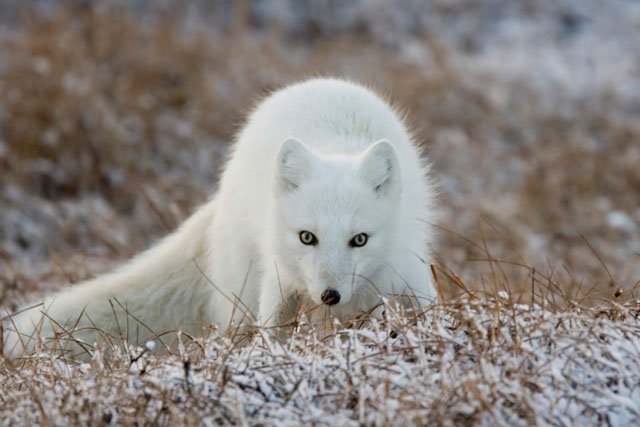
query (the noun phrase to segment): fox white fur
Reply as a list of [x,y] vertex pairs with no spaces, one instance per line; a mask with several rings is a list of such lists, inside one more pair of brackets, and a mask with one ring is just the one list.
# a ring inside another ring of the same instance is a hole
[[[201,207],[176,231],[117,270],[69,288],[46,298],[41,306],[24,311],[5,321],[5,353],[15,356],[54,335],[74,331],[74,339],[91,344],[101,336],[97,329],[118,336],[123,332],[131,340],[144,339],[169,330],[182,329],[196,334],[200,325],[215,323],[224,328],[247,321],[274,326],[285,303],[294,294],[303,295],[321,306],[323,292],[331,288],[340,294],[340,302],[324,309],[341,318],[368,311],[384,297],[402,293],[413,295],[419,304],[430,303],[437,297],[429,272],[429,249],[433,234],[431,223],[434,219],[434,190],[428,176],[428,170],[406,126],[393,107],[364,86],[337,79],[313,79],[277,90],[259,104],[239,133],[214,197]],[[310,246],[301,242],[301,231],[312,232],[318,242]],[[362,247],[353,247],[349,242],[361,232],[369,237]]]

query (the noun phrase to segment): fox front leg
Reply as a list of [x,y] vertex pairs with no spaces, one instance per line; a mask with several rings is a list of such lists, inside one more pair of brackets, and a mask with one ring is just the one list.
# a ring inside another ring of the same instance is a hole
[[378,306],[373,309],[370,316],[377,319],[382,319],[384,314],[385,308],[385,307],[384,303],[380,303]]
[[280,312],[283,306],[284,297],[281,291],[277,277],[270,277],[268,274],[261,282],[261,288],[259,297],[258,318],[258,324],[263,327],[272,327],[276,325],[279,318]]

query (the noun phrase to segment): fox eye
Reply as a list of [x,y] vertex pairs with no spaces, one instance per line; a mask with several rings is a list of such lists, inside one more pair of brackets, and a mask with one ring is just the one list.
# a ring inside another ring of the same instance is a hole
[[299,233],[299,235],[300,241],[305,245],[310,245],[315,246],[318,242],[318,240],[314,234],[308,231],[304,230]]
[[367,243],[368,239],[368,235],[365,233],[360,233],[356,235],[350,240],[349,245],[351,247],[361,247],[365,245]]

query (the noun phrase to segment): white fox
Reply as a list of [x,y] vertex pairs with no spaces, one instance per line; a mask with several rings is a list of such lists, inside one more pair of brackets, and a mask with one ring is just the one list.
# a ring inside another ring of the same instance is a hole
[[[428,169],[402,119],[384,100],[363,86],[338,79],[312,79],[274,92],[256,107],[238,137],[220,181],[219,191],[171,235],[114,272],[81,283],[45,299],[43,305],[20,312],[4,322],[6,354],[17,356],[52,337],[73,334],[73,345],[93,344],[104,333],[127,336],[129,340],[147,339],[165,331],[178,329],[197,334],[203,324],[219,324],[222,329],[248,321],[263,325],[276,325],[286,302],[295,294],[304,296],[340,318],[368,311],[386,297],[401,293],[411,294],[420,305],[437,298],[429,270],[432,223],[435,217],[434,188],[428,176]],[[139,323],[132,328],[130,318]]]

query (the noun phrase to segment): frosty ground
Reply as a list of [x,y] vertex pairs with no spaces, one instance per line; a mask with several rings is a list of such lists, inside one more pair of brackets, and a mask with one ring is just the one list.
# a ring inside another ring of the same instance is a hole
[[266,331],[258,331],[241,345],[212,331],[211,337],[189,344],[170,356],[155,358],[139,347],[108,356],[97,350],[90,362],[67,364],[47,353],[2,366],[2,425],[137,423],[184,424],[369,425],[631,425],[640,416],[640,323],[637,305],[612,307],[595,311],[552,312],[536,305],[514,304],[503,293],[498,301],[470,299],[432,306],[419,314],[388,313],[385,321],[375,322],[363,329],[341,329],[323,338],[308,330],[302,318],[291,338],[283,342],[273,340]]

